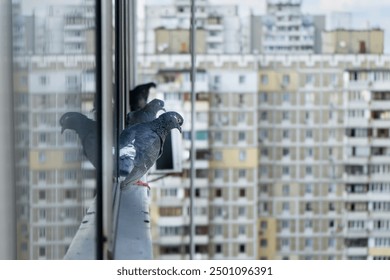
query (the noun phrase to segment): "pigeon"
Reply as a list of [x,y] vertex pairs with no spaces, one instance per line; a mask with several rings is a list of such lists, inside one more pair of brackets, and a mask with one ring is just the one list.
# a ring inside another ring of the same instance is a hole
[[140,181],[141,177],[147,173],[147,172],[162,154],[164,142],[170,131],[175,128],[182,132],[181,126],[184,121],[182,116],[176,112],[165,112],[153,121],[132,125],[126,128],[121,132],[119,139],[119,174],[122,178],[125,177],[122,183],[125,187],[129,183],[134,183],[141,186],[149,187],[148,184]]
[[148,122],[154,120],[156,117],[157,112],[161,110],[165,112],[164,105],[164,101],[163,101],[159,99],[153,99],[153,100],[148,103],[147,103],[145,107],[136,111],[133,111],[128,113],[126,119],[126,126],[133,125],[139,123]]
[[152,82],[144,84],[142,84],[137,86],[132,90],[130,90],[130,110],[132,111],[136,111],[146,106],[150,88],[152,87],[156,88],[156,84]]
[[97,159],[96,155],[97,147],[97,132],[96,121],[92,120],[88,118],[84,115],[78,112],[68,112],[63,114],[59,121],[62,128],[60,133],[63,133],[66,129],[70,129],[75,131],[78,135],[82,145],[84,154],[88,160],[92,163],[92,164],[96,169],[97,163]]

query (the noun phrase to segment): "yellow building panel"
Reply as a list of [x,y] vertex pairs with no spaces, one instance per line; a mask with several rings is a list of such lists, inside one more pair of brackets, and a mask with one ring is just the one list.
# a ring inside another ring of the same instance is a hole
[[29,158],[30,162],[31,169],[36,170],[41,170],[71,168],[75,168],[80,166],[80,162],[76,162],[66,163],[64,159],[64,151],[60,150],[40,150],[42,151],[36,150],[31,150]]
[[210,161],[210,167],[213,168],[256,168],[258,163],[258,157],[256,148],[248,148],[242,147],[244,148],[224,148],[219,150],[222,155],[222,160],[214,160]]
[[[259,70],[259,86],[258,91],[292,91],[297,89],[299,85],[298,78],[298,74],[295,69],[287,69],[283,71],[265,70]],[[264,83],[265,79],[268,82]]]
[[368,252],[370,256],[390,256],[390,248],[369,248]]
[[[262,259],[266,258],[267,259],[272,260],[276,258],[277,244],[276,245],[277,239],[276,241],[277,231],[277,220],[274,218],[260,218],[257,223],[258,227],[257,231],[259,235],[258,238],[259,242],[258,251],[258,259]],[[266,246],[261,246],[262,240],[266,240]]]

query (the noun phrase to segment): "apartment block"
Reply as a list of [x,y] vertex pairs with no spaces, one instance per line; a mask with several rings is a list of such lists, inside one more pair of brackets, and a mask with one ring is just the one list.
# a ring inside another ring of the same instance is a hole
[[383,54],[384,48],[384,30],[377,28],[360,30],[344,29],[339,29],[328,31],[324,31],[322,34],[322,50],[324,54]]
[[[257,99],[257,78],[254,62],[247,58],[225,56],[221,57],[207,55],[199,57],[195,86],[197,94],[196,99],[195,143],[196,149],[195,170],[195,257],[201,259],[256,259],[256,219],[257,151],[256,109]],[[158,84],[157,92],[164,98],[167,110],[178,110],[186,120],[183,126],[183,172],[153,183],[152,214],[153,219],[152,230],[155,259],[185,259],[189,257],[189,194],[191,122],[190,105],[190,86],[189,57],[162,55],[158,55],[159,68],[154,70]],[[140,75],[146,73],[147,77],[151,77],[157,56],[147,56],[140,66]]]
[[274,0],[267,0],[266,7],[266,15],[251,15],[251,53],[274,54],[306,54],[321,53],[322,42],[321,33],[325,28],[325,15],[313,15],[303,14],[301,10],[302,1],[298,0],[290,0],[286,1]]
[[18,212],[18,254],[19,258],[36,259],[61,259],[66,251],[94,194],[95,183],[94,178],[94,170],[91,164],[85,163],[79,143],[78,136],[72,131],[65,131],[62,135],[59,123],[60,116],[65,113],[71,111],[82,111],[83,98],[81,92],[81,83],[85,74],[83,70],[88,64],[91,70],[94,66],[94,57],[62,56],[48,57],[34,56],[27,59],[15,59],[16,77],[26,83],[15,88],[16,101],[15,108],[16,161]]
[[[205,52],[211,54],[219,54],[248,52],[249,42],[248,44],[249,33],[242,27],[242,23],[238,13],[238,5],[212,5],[206,0],[201,0],[196,3],[195,17],[196,15],[196,26],[200,33],[199,44],[205,48]],[[145,5],[145,20],[141,23],[143,27],[143,32],[139,32],[139,49],[141,53],[150,54],[163,52],[168,47],[167,53],[180,53],[183,49],[187,49],[189,45],[189,36],[179,43],[183,46],[177,50],[168,45],[166,41],[161,41],[161,32],[169,32],[171,36],[178,35],[176,30],[185,29],[189,30],[190,26],[191,2],[188,0],[176,0],[170,5]],[[205,38],[203,38],[203,31],[200,30],[204,30]]]
[[94,24],[94,1],[84,1],[82,6],[53,6],[37,10],[31,15],[22,15],[21,2],[15,2],[13,6],[14,91],[15,133],[15,159],[17,211],[17,259],[62,259],[95,193],[95,176],[93,166],[87,162],[82,152],[78,137],[74,131],[65,131],[62,135],[59,120],[64,113],[72,111],[81,112],[92,118],[93,99],[95,92],[95,58],[92,52],[94,43],[86,30]]
[[344,101],[346,134],[345,135],[345,151],[344,155],[345,167],[344,175],[345,183],[345,212],[344,216],[345,258],[350,259],[363,259],[386,260],[390,259],[390,253],[388,233],[389,229],[389,167],[388,162],[389,152],[388,137],[389,129],[388,124],[390,79],[389,60],[386,56],[386,59],[375,59],[354,67],[347,69],[345,73],[345,82]]
[[[386,153],[386,145],[373,144],[387,133],[382,120],[387,109],[385,99],[388,83],[388,72],[384,70],[389,62],[388,56],[361,56],[349,55],[341,56],[319,55],[315,56],[261,56],[259,63],[259,147],[260,151],[259,164],[259,257],[265,259],[387,259],[386,243],[383,234],[386,229],[386,198],[380,199],[376,192],[386,192],[386,180],[383,174],[387,172],[385,161]],[[372,105],[378,106],[378,112]]]
[[[388,56],[358,55],[264,55],[226,56],[198,55],[197,60],[197,76],[196,193],[196,251],[199,259],[388,259],[387,223],[388,211],[386,195],[387,189],[387,146],[384,139],[388,135],[386,127],[387,97],[389,73],[386,69],[390,60]],[[172,108],[182,108],[187,125],[183,134],[184,151],[184,173],[154,183],[154,223],[152,227],[156,259],[188,259],[189,230],[188,203],[190,134],[188,130],[190,90],[188,68],[190,59],[179,55],[158,55],[159,70],[155,69],[159,84],[157,91],[164,96]],[[153,77],[155,56],[147,56],[140,67],[140,76]]]

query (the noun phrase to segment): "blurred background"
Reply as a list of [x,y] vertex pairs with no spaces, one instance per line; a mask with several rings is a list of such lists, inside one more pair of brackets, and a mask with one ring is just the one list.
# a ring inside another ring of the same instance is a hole
[[[195,128],[191,129],[191,93],[190,0],[138,1],[131,8],[137,17],[128,23],[133,32],[128,39],[135,47],[131,62],[132,72],[127,75],[138,84],[154,81],[158,87],[151,89],[149,100],[155,97],[165,100],[166,110],[179,112],[185,119],[182,134],[173,133],[171,138],[170,165],[154,167],[149,176],[151,189],[151,225],[154,259],[189,259],[189,216],[191,137],[195,132],[195,172],[194,191],[195,259],[390,259],[390,145],[388,141],[390,122],[390,64],[388,31],[390,4],[379,1],[324,1],[296,0],[228,1],[196,0],[196,80]],[[60,118],[65,112],[80,112],[96,120],[96,29],[94,0],[39,0],[1,0],[1,31],[8,40],[2,41],[1,60],[2,122],[1,172],[2,176],[0,204],[3,208],[0,232],[6,234],[16,222],[15,246],[8,248],[16,259],[63,259],[96,193],[96,170],[85,157],[77,134],[69,129],[61,133]],[[11,212],[13,200],[16,204],[16,213]],[[113,111],[120,106],[114,99]],[[113,34],[117,34],[113,16]]]

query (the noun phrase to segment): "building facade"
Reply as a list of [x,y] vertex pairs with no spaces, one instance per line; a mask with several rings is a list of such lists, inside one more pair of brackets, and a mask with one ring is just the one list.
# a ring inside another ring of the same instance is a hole
[[378,28],[376,29],[357,30],[345,29],[337,29],[329,31],[324,31],[322,34],[322,50],[324,54],[383,54],[384,48],[384,31]]
[[[234,5],[210,5],[207,0],[202,0],[196,3],[196,27],[205,31],[205,52],[212,54],[219,54],[247,52],[249,45],[247,40],[249,40],[249,34],[243,27],[238,12],[238,6]],[[162,51],[167,42],[163,41],[154,30],[163,28],[170,30],[185,29],[189,30],[190,24],[191,4],[189,0],[175,0],[172,5],[145,5],[145,19],[143,23],[143,32],[139,32],[139,41],[143,43],[139,47],[140,53],[151,54]],[[189,47],[189,35],[186,41],[182,43]],[[200,40],[202,40],[202,33]]]
[[48,7],[31,15],[22,15],[20,3],[13,4],[13,11],[14,84],[15,140],[15,159],[17,210],[17,259],[62,259],[66,252],[94,195],[95,189],[95,175],[93,166],[88,163],[83,155],[77,135],[72,131],[61,132],[59,121],[62,114],[72,111],[82,112],[92,118],[93,99],[95,92],[94,80],[95,58],[92,47],[94,43],[88,33],[93,22],[94,8],[93,1],[84,1],[84,5],[60,7],[56,6]]
[[389,148],[387,142],[389,131],[388,127],[389,97],[390,76],[388,59],[378,59],[347,69],[345,73],[345,89],[344,93],[345,123],[346,130],[344,159],[345,163],[345,189],[346,195],[344,221],[345,247],[345,258],[352,259],[363,259],[386,260],[390,259],[389,240],[388,236],[389,226],[389,181],[388,177],[389,167],[387,163]]
[[[196,170],[195,186],[195,257],[201,259],[256,259],[256,201],[257,167],[258,163],[257,152],[256,110],[257,98],[256,90],[257,80],[255,65],[248,57],[242,60],[240,56],[225,56],[221,57],[205,55],[200,57],[196,79],[196,154],[195,166]],[[153,199],[151,204],[153,216],[152,232],[154,245],[154,256],[158,259],[189,259],[189,212],[190,162],[189,153],[191,137],[190,126],[191,121],[190,106],[190,78],[189,71],[190,61],[188,56],[176,55],[147,56],[142,63],[139,70],[141,77],[158,81],[157,93],[165,100],[166,110],[178,110],[186,120],[183,127],[183,145],[184,153],[183,172],[152,183]],[[159,60],[159,69],[153,62]]]
[[[387,188],[386,145],[382,139],[387,135],[385,124],[387,108],[388,73],[386,69],[390,59],[386,56],[362,55],[318,55],[310,56],[266,55],[226,56],[198,55],[197,65],[204,76],[197,81],[197,110],[196,207],[196,250],[199,258],[224,259],[387,259],[388,255],[386,238],[388,210],[385,195]],[[188,185],[188,156],[182,175],[154,182],[155,223],[152,227],[156,258],[167,259],[188,258]],[[177,55],[159,55],[160,68],[172,69],[163,80],[152,62],[157,57],[151,56],[140,65],[140,75],[149,79],[155,75],[160,78],[157,91],[173,103],[181,104],[187,124],[184,134],[184,146],[189,150],[189,102],[189,86],[183,87],[189,80],[188,72],[184,75],[181,69],[189,68],[189,57]],[[177,204],[174,211],[168,210],[173,205]]]
[[302,13],[301,8],[302,0],[292,1],[268,0],[266,6],[266,14],[259,16],[251,15],[251,53],[274,54],[306,54],[321,53],[321,33],[325,28],[325,15],[306,15]]

